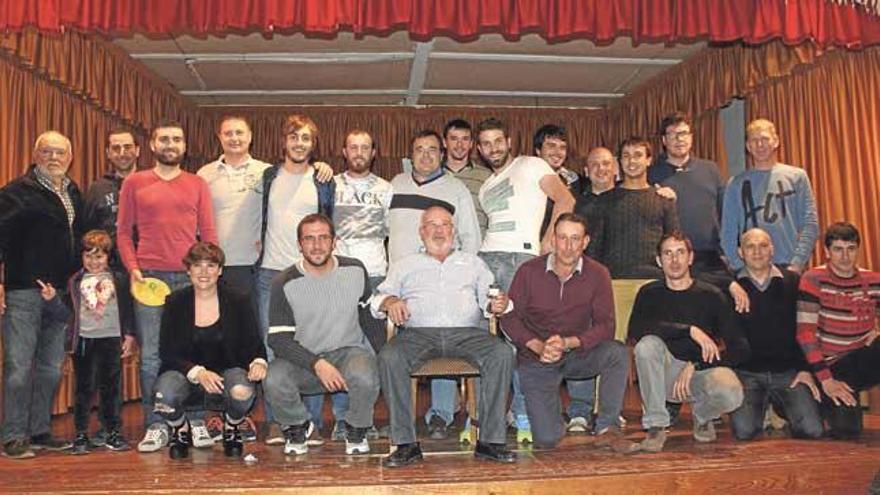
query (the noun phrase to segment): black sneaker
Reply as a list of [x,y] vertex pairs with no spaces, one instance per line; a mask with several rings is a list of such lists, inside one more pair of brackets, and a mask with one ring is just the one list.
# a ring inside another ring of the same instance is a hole
[[93,446],[97,448],[98,447],[102,447],[106,444],[107,431],[102,427],[97,430],[95,434],[90,437],[90,441]]
[[169,441],[169,455],[171,459],[182,459],[188,457],[189,447],[192,446],[192,435],[189,429],[184,430],[182,425],[174,430]]
[[422,460],[423,456],[419,442],[397,445],[396,450],[382,461],[382,466],[389,468],[394,468],[406,466]]
[[31,437],[30,445],[33,450],[40,450],[63,451],[72,448],[73,444],[70,441],[53,438],[49,433],[42,434]]
[[239,426],[239,431],[243,442],[255,442],[257,439],[257,430],[256,426],[254,422],[250,416],[246,416],[243,421]]
[[239,428],[240,424],[232,425],[228,423],[224,426],[223,438],[224,454],[228,457],[241,457],[243,450],[242,434]]
[[26,459],[35,457],[35,452],[30,447],[27,441],[23,439],[14,439],[7,442],[3,445],[2,455],[12,459]]
[[93,450],[94,446],[90,441],[86,433],[84,432],[80,432],[76,434],[72,449],[71,454],[76,455],[82,455],[89,454]]
[[292,425],[283,430],[285,437],[285,445],[283,450],[285,455],[302,455],[308,453],[308,447],[307,440],[315,430],[314,424],[309,420],[299,425]]
[[436,415],[432,415],[429,421],[428,426],[429,438],[436,440],[442,440],[448,438],[448,427],[446,423],[443,419]]
[[370,447],[367,438],[367,433],[368,427],[354,427],[345,422],[344,421],[345,433],[345,451],[347,455],[362,454],[366,454],[370,452]]
[[108,450],[120,452],[130,450],[131,446],[128,442],[118,430],[111,430],[106,436],[104,445]]

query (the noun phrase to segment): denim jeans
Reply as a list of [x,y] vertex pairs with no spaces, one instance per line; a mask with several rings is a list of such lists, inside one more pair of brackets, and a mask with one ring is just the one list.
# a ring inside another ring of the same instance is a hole
[[[154,408],[152,392],[158,375],[161,363],[159,355],[159,347],[161,319],[164,306],[148,306],[135,301],[135,316],[140,348],[140,377],[144,423],[145,427],[161,422],[162,418],[154,412]],[[176,271],[143,270],[143,276],[157,278],[163,281],[168,285],[172,292],[190,285],[190,280],[186,272]]]
[[80,338],[73,355],[76,384],[74,411],[74,424],[76,432],[88,432],[89,418],[92,407],[92,399],[97,389],[99,399],[99,416],[103,427],[107,432],[119,430],[121,423],[120,418],[121,398],[120,394],[122,378],[121,337],[107,337],[105,338]]
[[[303,402],[310,415],[315,426],[319,430],[323,428],[323,407],[325,394],[320,394],[316,395],[307,395],[302,397]],[[349,407],[349,401],[347,392],[338,392],[330,394],[332,406],[332,411],[335,422],[342,421]]]
[[[644,410],[642,422],[644,428],[659,427],[664,428],[669,426],[670,418],[666,406],[667,401],[680,402],[673,398],[673,387],[681,371],[687,363],[677,359],[671,354],[663,340],[655,335],[646,335],[639,340],[635,347],[635,357],[641,396]],[[695,371],[690,383],[690,396],[684,400],[692,403],[692,410],[695,422],[703,424],[739,407],[743,400],[743,388],[735,373],[728,367],[716,367]]]
[[586,379],[601,376],[600,389],[599,414],[596,423],[596,430],[600,431],[616,423],[622,408],[630,362],[627,348],[619,342],[609,340],[602,342],[584,354],[579,352],[571,352],[555,363],[547,364],[535,361],[521,362],[518,367],[535,446],[541,448],[554,448],[565,432],[561,420],[561,402],[558,390],[563,379]]
[[807,385],[800,384],[794,388],[789,387],[796,375],[796,370],[781,372],[755,372],[743,370],[735,370],[743,386],[744,396],[742,405],[731,413],[731,425],[734,436],[739,440],[749,440],[756,437],[763,431],[764,419],[768,403],[773,405],[777,412],[789,422],[792,438],[819,438],[823,432],[822,420],[819,409],[819,403],[812,396]]
[[[164,371],[157,379],[153,396],[155,403],[155,411],[169,423],[175,423],[183,417],[187,410],[199,411],[206,410],[222,410],[231,420],[236,421],[242,419],[252,407],[255,397],[256,384],[247,380],[247,371],[238,367],[226,369],[222,372],[223,382],[223,394],[210,394],[200,385],[191,383],[185,375],[175,370]],[[239,398],[234,397],[236,388],[241,390]]]
[[[520,265],[536,256],[528,253],[494,251],[484,252],[480,251],[478,255],[487,265],[495,278],[495,282],[503,291],[508,292],[514,276]],[[510,409],[514,417],[518,429],[530,429],[525,400],[521,389],[520,380],[517,370],[514,370],[512,381],[513,392]]]
[[31,436],[49,433],[51,429],[50,418],[54,396],[62,375],[61,367],[64,359],[64,344],[66,337],[66,318],[69,313],[61,300],[66,297],[66,291],[58,290],[57,298],[50,302],[43,301],[38,288],[6,291],[6,310],[3,320],[3,337],[4,371],[3,379],[4,415],[2,430],[3,443],[16,439],[24,440]]
[[410,374],[427,360],[439,357],[454,357],[466,360],[480,370],[478,408],[481,424],[479,441],[493,443],[505,443],[506,430],[504,422],[504,413],[514,362],[514,357],[511,347],[499,339],[478,328],[409,328],[399,333],[385,345],[379,355],[379,366],[383,394],[389,410],[392,443],[396,445],[416,442],[416,433],[413,418]]
[[[358,428],[371,426],[373,422],[374,405],[379,393],[379,380],[376,359],[372,351],[359,347],[343,347],[320,355],[339,370],[346,382],[348,390],[349,407],[343,419],[350,425]],[[313,370],[304,368],[284,359],[275,359],[270,363],[269,372],[263,383],[267,398],[273,409],[276,421],[283,427],[301,424],[311,419],[311,415],[303,403],[302,395],[322,395],[328,392],[324,387]]]
[[259,331],[266,347],[268,360],[271,361],[274,357],[274,353],[267,343],[267,339],[269,324],[269,307],[272,279],[281,272],[277,270],[263,268],[259,268],[257,274],[257,290],[258,312],[257,317],[259,325]]
[[584,380],[570,379],[566,380],[566,385],[568,393],[570,397],[570,402],[565,412],[569,418],[581,417],[589,420],[592,414],[594,409],[596,385],[596,379],[593,378]]

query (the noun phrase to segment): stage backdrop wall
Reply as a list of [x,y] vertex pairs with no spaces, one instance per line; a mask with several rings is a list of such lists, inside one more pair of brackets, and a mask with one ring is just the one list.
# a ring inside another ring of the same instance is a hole
[[[590,110],[453,108],[323,108],[246,109],[245,114],[254,122],[254,155],[272,162],[281,155],[280,123],[284,115],[299,111],[312,117],[320,128],[318,155],[341,170],[340,150],[344,133],[353,128],[364,128],[378,137],[380,155],[376,171],[387,178],[397,172],[413,132],[424,127],[439,129],[449,118],[461,116],[474,123],[488,116],[500,117],[510,125],[515,149],[522,153],[531,153],[530,137],[536,128],[545,123],[562,123],[570,129],[573,158],[569,167],[578,170],[589,147],[602,144],[613,148],[623,137],[636,133],[657,139],[657,125],[663,114],[684,109],[695,117],[695,153],[718,160],[725,169],[724,144],[717,111],[734,97],[746,97],[748,117],[766,116],[777,122],[782,138],[781,161],[804,166],[813,181],[823,225],[843,217],[857,223],[864,233],[864,266],[880,269],[877,192],[880,157],[880,49],[823,52],[808,44],[792,47],[776,42],[754,47],[738,44],[717,48],[711,48],[634,92],[617,106],[604,113]],[[0,37],[0,185],[21,174],[29,162],[32,143],[39,133],[52,127],[71,137],[75,153],[72,175],[83,188],[104,171],[103,140],[108,130],[121,125],[132,130],[142,144],[142,165],[150,162],[146,131],[158,120],[169,116],[181,120],[189,136],[190,170],[219,154],[214,134],[217,117],[226,112],[241,113],[242,108],[201,110],[192,106],[115,47],[98,39],[68,31],[61,37],[40,36],[31,32]],[[135,360],[126,364],[125,398],[139,397]],[[71,405],[71,374],[68,368],[55,411],[64,411]]]

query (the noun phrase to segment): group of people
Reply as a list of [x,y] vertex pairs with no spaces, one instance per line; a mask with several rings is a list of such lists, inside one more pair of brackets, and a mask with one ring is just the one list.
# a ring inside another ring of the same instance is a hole
[[[66,173],[73,157],[69,139],[52,130],[37,137],[29,171],[0,189],[0,311],[3,315],[4,381],[3,455],[13,458],[33,457],[36,449],[69,450],[82,455],[101,445],[116,451],[131,448],[120,431],[120,358],[139,351],[145,434],[137,450],[150,453],[168,445],[171,458],[186,458],[189,448],[210,446],[221,437],[226,456],[241,456],[244,442],[255,435],[247,416],[263,390],[267,444],[282,444],[286,455],[302,455],[321,442],[323,397],[332,396],[333,440],[344,441],[347,455],[369,453],[375,403],[381,391],[388,408],[393,452],[382,461],[386,467],[402,467],[423,459],[413,420],[410,374],[432,357],[458,357],[479,368],[477,457],[505,463],[517,460],[505,441],[509,424],[520,442],[551,450],[567,432],[590,432],[590,445],[623,453],[661,451],[681,402],[691,402],[696,442],[715,441],[715,419],[729,412],[734,436],[745,441],[761,434],[769,405],[789,423],[792,437],[854,438],[862,431],[858,392],[877,384],[879,274],[858,267],[860,236],[855,226],[838,221],[824,231],[827,264],[805,271],[820,230],[809,180],[802,169],[777,162],[779,140],[774,124],[761,118],[748,125],[746,146],[755,167],[724,183],[716,163],[692,156],[693,130],[687,116],[676,112],[659,125],[664,152],[655,158],[650,141],[636,137],[624,140],[616,154],[604,146],[589,150],[582,176],[568,168],[568,137],[563,126],[545,125],[533,136],[534,156],[515,156],[506,124],[490,117],[476,125],[454,118],[441,132],[421,130],[411,139],[411,169],[386,182],[370,170],[378,148],[372,135],[356,128],[344,137],[345,170],[338,174],[314,156],[319,127],[305,115],[291,115],[283,122],[284,159],[273,166],[249,155],[252,133],[246,117],[222,117],[216,132],[224,153],[192,175],[179,167],[186,150],[185,132],[178,122],[160,122],[149,137],[154,167],[135,171],[140,149],[130,131],[112,130],[107,141],[108,174],[91,185],[84,198]],[[75,441],[56,439],[50,432],[50,410],[66,347],[72,352],[76,374]],[[455,380],[434,379],[426,422],[431,438],[446,438],[459,404]],[[634,352],[646,437],[635,443],[624,434],[621,412]],[[131,299],[130,291],[152,277],[163,281],[173,292],[161,305]],[[89,410],[98,391],[101,430],[89,435]],[[221,411],[219,431],[209,431],[203,411]],[[564,380],[571,400],[563,417],[560,386]],[[400,329],[386,343],[385,319]],[[499,337],[487,332],[489,317],[498,320]]]

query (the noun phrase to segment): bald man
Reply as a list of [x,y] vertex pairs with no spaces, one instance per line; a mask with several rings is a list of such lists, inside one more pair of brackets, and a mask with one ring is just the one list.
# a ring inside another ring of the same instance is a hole
[[[55,439],[51,435],[50,416],[53,398],[61,377],[67,310],[57,302],[65,298],[66,280],[78,269],[78,254],[75,247],[81,231],[79,217],[82,207],[81,191],[67,174],[72,158],[71,142],[67,137],[57,131],[48,131],[37,137],[33,152],[34,161],[25,174],[0,189],[0,313],[4,319],[3,347],[5,372],[3,379],[4,418],[2,427],[3,455],[10,458],[21,459],[33,457],[36,449],[63,450],[72,447],[69,442]],[[47,303],[41,296],[41,291],[54,288],[60,296]]]
[[798,438],[819,438],[823,432],[819,406],[820,394],[809,367],[796,339],[797,323],[796,319],[799,277],[796,273],[773,264],[774,247],[770,235],[760,228],[751,228],[740,236],[738,252],[745,265],[737,274],[737,281],[749,296],[750,312],[737,313],[736,317],[749,343],[751,353],[748,360],[739,364],[735,370],[743,386],[744,396],[742,405],[730,415],[734,436],[740,440],[749,440],[757,437],[763,432],[764,416],[769,403],[789,421],[791,436]]

